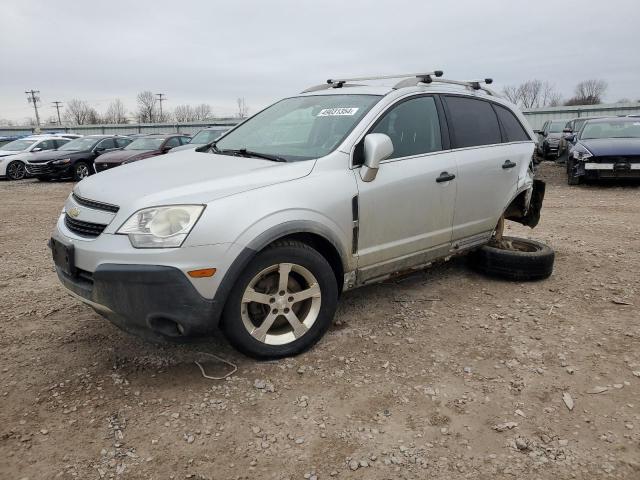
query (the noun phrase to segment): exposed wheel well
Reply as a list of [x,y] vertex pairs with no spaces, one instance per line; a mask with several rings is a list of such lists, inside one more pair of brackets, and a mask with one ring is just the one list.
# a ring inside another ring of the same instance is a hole
[[313,233],[301,232],[284,236],[275,240],[270,244],[284,240],[295,240],[306,244],[318,251],[329,263],[335,275],[338,288],[338,292],[341,292],[344,282],[344,270],[341,257],[336,247],[328,240],[323,236]]

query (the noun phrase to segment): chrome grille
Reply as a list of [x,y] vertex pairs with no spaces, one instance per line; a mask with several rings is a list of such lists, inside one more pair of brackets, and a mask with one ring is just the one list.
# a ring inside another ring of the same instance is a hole
[[87,199],[79,196],[74,193],[73,192],[72,197],[77,204],[90,208],[109,212],[113,213],[117,213],[119,209],[118,206],[102,202]]
[[29,174],[36,175],[40,175],[53,173],[53,168],[48,164],[42,163],[44,164],[26,164],[26,170]]
[[103,232],[107,225],[94,223],[78,220],[73,218],[67,214],[65,214],[65,220],[64,218],[65,225],[68,229],[76,234],[81,236],[94,238],[98,236]]

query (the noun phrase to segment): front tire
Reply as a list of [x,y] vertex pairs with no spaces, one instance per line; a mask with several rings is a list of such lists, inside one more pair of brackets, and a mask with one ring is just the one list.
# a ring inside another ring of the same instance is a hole
[[86,162],[82,162],[80,161],[75,164],[73,168],[73,177],[74,181],[80,181],[90,175],[90,171],[89,166]]
[[572,186],[580,184],[582,179],[580,176],[576,176],[574,173],[574,168],[575,168],[573,160],[572,161],[569,157],[567,160],[567,184]]
[[13,180],[20,180],[25,178],[26,172],[25,164],[18,160],[14,160],[7,165],[6,171],[6,175],[8,179]]
[[241,274],[234,286],[225,305],[221,327],[230,343],[244,354],[259,359],[273,359],[299,354],[317,343],[332,323],[337,304],[338,292],[336,278],[330,265],[322,255],[308,245],[295,241],[280,241],[258,253]]

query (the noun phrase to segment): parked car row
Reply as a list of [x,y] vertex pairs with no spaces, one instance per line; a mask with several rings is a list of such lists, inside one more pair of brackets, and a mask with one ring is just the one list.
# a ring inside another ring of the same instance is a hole
[[[60,133],[19,137],[12,137],[10,141],[0,147],[0,178],[6,178],[10,180],[17,180],[30,176],[35,177],[42,181],[48,181],[54,179],[71,179],[78,181],[92,174],[124,164],[167,153],[175,149],[181,150],[192,148],[210,143],[229,129],[222,127],[209,127],[200,131],[192,138],[185,134],[153,134],[113,135],[92,135],[82,136],[74,134]],[[100,156],[100,161],[95,161]]]

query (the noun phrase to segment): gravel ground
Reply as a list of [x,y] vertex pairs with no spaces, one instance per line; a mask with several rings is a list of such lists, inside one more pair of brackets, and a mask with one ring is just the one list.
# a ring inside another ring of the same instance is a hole
[[[45,243],[72,183],[0,182],[0,478],[13,479],[168,479],[304,479],[325,478],[400,479],[490,479],[640,478],[640,239],[640,189],[638,184],[567,187],[561,167],[545,162],[539,175],[549,183],[541,224],[534,230],[509,224],[508,233],[540,239],[556,248],[556,272],[546,281],[522,284],[489,279],[472,272],[461,258],[407,278],[345,293],[333,327],[314,350],[292,359],[261,364],[241,356],[220,340],[186,345],[150,345],[127,335],[69,296],[59,287]],[[229,367],[202,353],[215,353],[238,365],[238,371],[223,381],[205,379],[193,361],[201,359],[208,375],[223,375]]]

